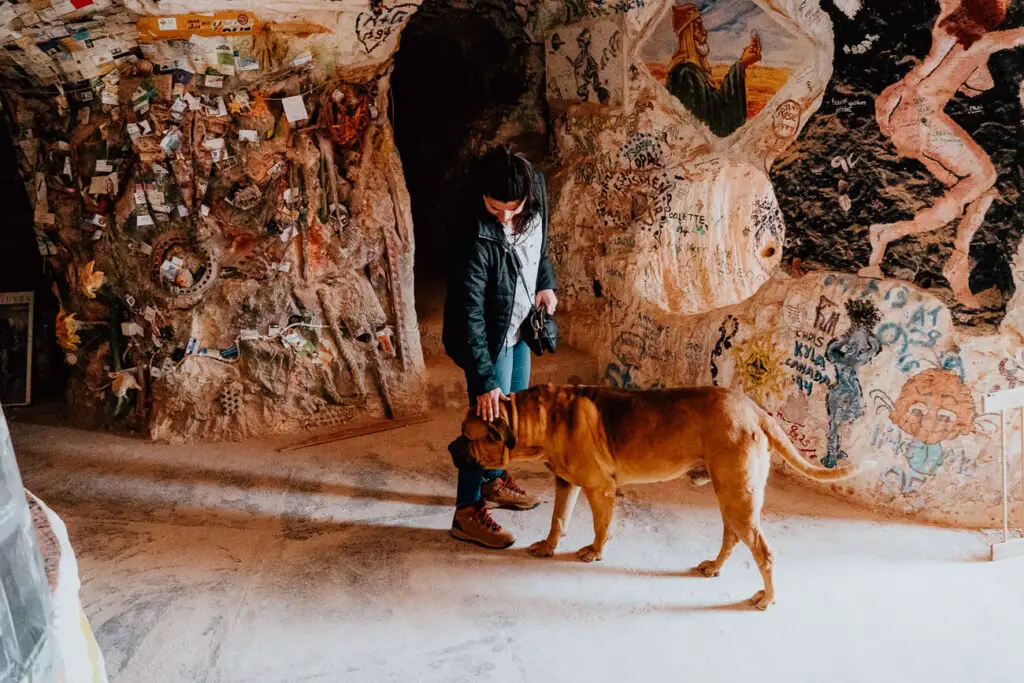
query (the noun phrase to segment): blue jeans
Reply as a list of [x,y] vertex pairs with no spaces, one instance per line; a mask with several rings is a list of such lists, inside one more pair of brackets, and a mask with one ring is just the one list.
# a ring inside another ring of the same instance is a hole
[[[494,373],[502,391],[505,395],[528,388],[530,380],[531,358],[531,351],[525,342],[521,341],[514,346],[503,348],[496,361]],[[504,474],[503,469],[487,470],[472,464],[464,464],[459,467],[456,502],[457,508],[477,504],[482,498],[481,488],[484,484]],[[471,396],[471,406],[476,397]]]

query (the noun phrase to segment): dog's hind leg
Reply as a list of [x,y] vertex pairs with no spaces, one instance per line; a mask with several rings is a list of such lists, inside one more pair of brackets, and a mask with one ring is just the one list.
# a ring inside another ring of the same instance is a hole
[[561,537],[566,535],[571,517],[580,491],[580,487],[572,484],[556,475],[556,485],[555,500],[551,527],[547,538],[531,545],[528,550],[533,555],[537,557],[548,557],[552,556]]
[[717,557],[713,560],[707,560],[700,563],[697,568],[700,573],[708,577],[717,577],[726,561],[728,560],[740,539],[737,535],[723,513],[722,517],[723,527],[723,537],[721,549]]
[[603,548],[608,538],[608,533],[612,517],[616,487],[613,482],[601,488],[588,488],[584,490],[591,508],[594,523],[595,537],[593,544],[580,549],[576,555],[584,562],[598,561],[602,559]]
[[756,488],[752,491],[747,490],[723,505],[723,516],[741,541],[749,548],[764,580],[764,589],[753,596],[750,601],[755,608],[763,611],[774,602],[773,569],[773,553],[769,548],[760,527],[760,513],[763,500],[763,489]]
[[758,566],[764,581],[765,588],[754,595],[750,600],[752,605],[759,610],[764,610],[774,603],[773,568],[774,555],[769,548],[758,524],[747,529],[745,534],[741,534],[741,539],[750,549]]
[[[729,454],[727,458],[718,458],[708,463],[711,477],[720,506],[724,524],[727,528],[723,533],[723,549],[719,556],[707,569],[715,569],[714,565],[728,557],[727,547],[735,545],[735,540],[730,542],[730,531],[750,549],[764,581],[764,589],[753,596],[750,601],[756,609],[764,610],[774,602],[773,571],[773,555],[767,544],[760,527],[760,517],[770,465],[770,457],[764,445],[760,443],[753,445],[748,443],[722,449]],[[701,572],[708,573],[701,564]]]

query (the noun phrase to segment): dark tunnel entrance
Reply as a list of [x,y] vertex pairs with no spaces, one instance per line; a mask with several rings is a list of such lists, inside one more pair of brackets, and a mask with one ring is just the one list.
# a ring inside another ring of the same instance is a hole
[[546,123],[543,114],[542,80],[535,66],[543,48],[530,42],[513,10],[454,0],[426,0],[404,29],[392,76],[393,109],[391,114],[411,200],[416,245],[415,293],[425,356],[430,358],[440,352],[440,330],[448,260],[453,240],[461,238],[477,206],[470,190],[471,161],[494,142],[513,142],[538,161],[547,153]]

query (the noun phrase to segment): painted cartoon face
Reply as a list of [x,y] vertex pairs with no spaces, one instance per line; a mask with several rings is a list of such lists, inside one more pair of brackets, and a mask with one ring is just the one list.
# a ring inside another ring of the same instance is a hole
[[926,370],[907,381],[903,387],[890,418],[893,423],[909,435],[926,444],[935,444],[972,434],[975,414],[973,398],[957,374],[943,370]]

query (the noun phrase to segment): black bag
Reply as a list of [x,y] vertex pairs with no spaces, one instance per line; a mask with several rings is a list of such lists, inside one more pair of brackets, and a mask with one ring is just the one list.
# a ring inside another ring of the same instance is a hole
[[[553,353],[557,351],[557,339],[558,329],[554,318],[548,314],[545,306],[535,304],[519,328],[520,339],[525,342],[535,355],[542,356],[544,352]],[[536,293],[531,294],[524,277],[518,260],[513,253],[516,262],[517,270],[521,281],[527,293],[530,294],[531,300],[535,299]]]
[[[556,352],[558,330],[556,322],[547,312],[545,307],[534,305],[531,311],[520,327],[519,332],[521,340],[525,341],[532,352],[538,356],[542,356],[545,352],[552,353]],[[548,228],[548,208],[547,193],[543,178],[538,171],[538,198],[540,205],[543,235],[546,235]],[[536,292],[532,293],[525,280],[520,262],[513,249],[512,253],[519,277],[531,301],[535,301]]]

